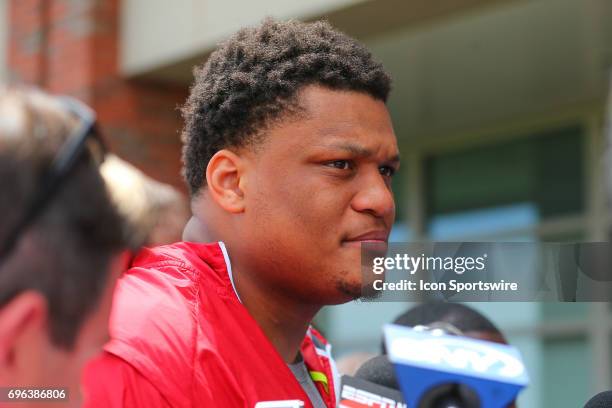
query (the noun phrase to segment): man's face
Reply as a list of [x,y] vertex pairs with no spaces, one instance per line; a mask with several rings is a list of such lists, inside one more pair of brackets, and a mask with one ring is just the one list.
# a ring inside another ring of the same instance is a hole
[[303,111],[266,130],[263,143],[247,154],[247,165],[244,221],[241,247],[247,250],[251,267],[255,267],[262,279],[286,295],[321,304],[340,303],[359,296],[361,291],[360,248],[363,242],[386,243],[395,218],[395,208],[390,179],[399,166],[399,153],[389,114],[385,104],[364,93],[332,90],[317,86],[308,86],[300,93],[298,101]]
[[[116,280],[121,271],[125,269],[126,260],[124,255],[115,257],[111,265],[107,283],[98,303],[94,305],[94,309],[86,318],[77,336],[74,347],[70,350],[66,350],[57,346],[51,341],[48,331],[48,316],[45,312],[37,319],[28,320],[27,326],[21,330],[13,341],[12,350],[8,359],[0,369],[0,383],[4,386],[47,388],[62,388],[67,390],[69,401],[60,403],[44,403],[45,406],[77,407],[81,405],[80,384],[82,371],[86,362],[97,354],[108,339],[108,318],[112,301],[112,295]],[[11,311],[5,310],[5,319]],[[37,406],[41,403],[34,403],[33,406]],[[35,306],[31,306],[31,310],[35,310]]]

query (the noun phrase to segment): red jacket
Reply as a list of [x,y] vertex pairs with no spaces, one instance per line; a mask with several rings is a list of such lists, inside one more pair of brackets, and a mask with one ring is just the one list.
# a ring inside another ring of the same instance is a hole
[[[111,341],[106,345],[104,354],[87,366],[84,378],[85,407],[265,407],[264,401],[299,400],[304,402],[304,407],[312,407],[310,401],[286,364],[237,297],[231,278],[231,266],[223,243],[200,244],[183,242],[176,244],[143,250],[135,259],[130,270],[121,277],[117,284],[110,321]],[[330,354],[331,346],[311,327],[302,343],[301,352],[316,385],[328,407],[335,407],[339,384],[337,372]]]

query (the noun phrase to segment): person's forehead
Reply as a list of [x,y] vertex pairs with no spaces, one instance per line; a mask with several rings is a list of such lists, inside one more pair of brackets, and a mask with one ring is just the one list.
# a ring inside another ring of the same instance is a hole
[[299,113],[275,129],[272,134],[285,136],[271,141],[287,146],[293,144],[298,149],[321,146],[352,146],[356,149],[360,148],[374,150],[381,148],[397,150],[397,144],[390,117],[386,106],[383,101],[378,100],[363,92],[336,90],[315,86],[310,86],[301,91],[298,97]]
[[357,125],[367,126],[373,128],[378,128],[382,131],[392,131],[391,123],[386,105],[383,101],[379,100],[364,92],[345,90],[335,90],[319,86],[307,86],[297,94],[297,102],[302,114],[298,116],[305,122],[320,122],[320,130],[326,132],[341,131],[349,127]]

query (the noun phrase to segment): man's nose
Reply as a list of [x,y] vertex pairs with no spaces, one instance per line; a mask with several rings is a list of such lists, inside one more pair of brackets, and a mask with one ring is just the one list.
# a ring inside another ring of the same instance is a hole
[[363,176],[358,182],[358,192],[353,198],[351,205],[354,210],[360,212],[366,212],[378,217],[385,218],[395,213],[395,208],[394,197],[388,182],[380,173],[378,169]]

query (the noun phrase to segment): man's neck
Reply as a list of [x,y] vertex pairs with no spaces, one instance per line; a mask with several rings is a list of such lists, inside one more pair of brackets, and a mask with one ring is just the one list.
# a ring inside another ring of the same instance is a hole
[[[286,363],[293,363],[297,356],[305,334],[311,321],[319,310],[321,306],[299,303],[289,295],[281,293],[273,288],[261,284],[257,279],[258,274],[249,270],[251,266],[247,258],[243,263],[237,254],[232,253],[230,248],[229,256],[232,261],[232,268],[234,284],[241,301],[279,353]],[[183,233],[183,240],[194,242],[210,242],[219,240],[208,226],[195,215],[188,222]]]
[[320,306],[300,303],[286,294],[282,294],[257,282],[256,275],[243,269],[239,263],[232,263],[235,286],[242,302],[286,363],[291,363],[295,362],[305,335],[311,321],[319,310]]
[[216,241],[211,232],[202,221],[195,216],[192,216],[188,221],[184,228],[182,238],[183,241],[204,243],[208,242],[212,242]]

